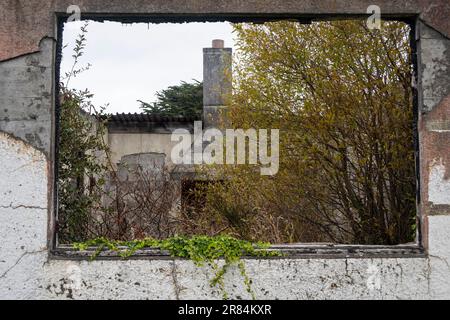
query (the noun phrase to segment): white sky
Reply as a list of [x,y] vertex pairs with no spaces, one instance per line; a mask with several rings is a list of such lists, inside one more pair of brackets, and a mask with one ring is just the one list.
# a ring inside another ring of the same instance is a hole
[[[170,86],[179,84],[181,80],[191,82],[193,78],[202,82],[203,76],[203,47],[211,47],[212,39],[224,39],[226,47],[234,47],[232,27],[229,23],[143,24],[124,25],[116,22],[99,23],[91,21],[88,26],[87,43],[84,56],[80,59],[80,66],[84,66],[88,63],[92,64],[91,69],[82,73],[78,77],[71,80],[69,87],[79,89],[87,89],[94,94],[93,102],[96,106],[110,104],[106,111],[110,113],[125,112],[140,112],[138,100],[149,102],[156,101],[155,93]],[[61,68],[61,75],[70,70],[73,61],[72,52],[76,38],[80,31],[80,26],[85,22],[72,22],[65,25],[63,40],[63,44],[69,46],[63,50],[63,58]]]

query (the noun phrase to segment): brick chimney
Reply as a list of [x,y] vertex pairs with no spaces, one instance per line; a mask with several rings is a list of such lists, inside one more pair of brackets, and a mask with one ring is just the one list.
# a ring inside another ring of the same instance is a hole
[[232,88],[232,78],[231,74],[232,70],[232,48],[224,48],[224,40],[217,39],[212,41],[212,48],[203,48],[204,70],[204,76],[203,103],[204,107],[203,124],[204,130],[213,127],[220,127],[222,111],[226,108],[226,100],[231,96]]

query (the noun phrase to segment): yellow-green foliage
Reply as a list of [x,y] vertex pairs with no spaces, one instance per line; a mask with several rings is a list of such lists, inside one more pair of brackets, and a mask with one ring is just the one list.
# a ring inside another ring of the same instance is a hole
[[235,128],[280,128],[280,171],[275,177],[261,177],[253,166],[217,167],[227,181],[210,189],[208,205],[211,212],[223,218],[237,237],[251,240],[258,239],[275,242],[327,241],[345,243],[374,244],[396,244],[414,241],[415,209],[415,188],[412,92],[411,88],[412,70],[409,43],[409,26],[399,22],[383,22],[381,30],[369,30],[363,21],[347,21],[319,22],[308,25],[284,21],[264,24],[240,24],[235,26],[235,34],[238,41],[235,68],[235,86],[228,118]]

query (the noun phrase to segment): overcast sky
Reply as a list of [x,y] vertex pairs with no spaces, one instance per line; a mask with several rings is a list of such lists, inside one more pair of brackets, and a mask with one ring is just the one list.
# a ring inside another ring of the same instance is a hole
[[[203,75],[203,65],[202,48],[211,46],[212,39],[224,39],[226,47],[234,47],[232,28],[229,23],[144,24],[124,25],[120,23],[112,22],[99,23],[91,21],[88,26],[87,43],[85,54],[81,60],[80,66],[92,63],[91,69],[81,74],[76,78],[71,80],[70,87],[78,89],[88,89],[95,95],[93,101],[95,105],[101,105],[110,104],[106,111],[112,113],[122,112],[129,113],[140,112],[138,100],[150,102],[155,101],[155,93],[172,85],[179,84],[181,80],[189,82],[193,79],[202,81]],[[63,50],[62,74],[70,69],[73,62],[71,55],[75,40],[80,31],[80,26],[85,22],[72,22],[65,25],[63,44],[69,46]]]

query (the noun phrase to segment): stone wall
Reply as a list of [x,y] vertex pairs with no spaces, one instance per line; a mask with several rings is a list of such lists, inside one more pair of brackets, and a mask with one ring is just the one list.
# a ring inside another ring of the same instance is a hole
[[[0,5],[0,140],[0,299],[186,299],[193,298],[220,299],[222,295],[209,287],[208,278],[212,273],[206,268],[197,268],[190,261],[145,257],[124,261],[116,259],[90,262],[79,258],[62,258],[52,253],[54,217],[53,186],[55,71],[55,12],[64,12],[70,1],[19,1],[5,0]],[[448,1],[379,1],[382,11],[393,16],[417,16],[418,80],[416,84],[419,95],[420,208],[423,229],[421,242],[426,250],[424,255],[402,257],[398,255],[368,258],[351,255],[337,259],[311,255],[272,260],[246,260],[249,275],[253,279],[256,297],[270,299],[404,299],[423,298],[427,299],[450,298],[450,125],[450,58],[449,21]],[[189,13],[199,19],[198,13],[210,18],[242,13],[253,13],[261,15],[272,13],[295,16],[342,14],[363,14],[371,1],[207,1],[104,1],[84,0],[79,3],[85,12],[113,15],[119,13],[166,14]],[[228,290],[233,298],[248,298],[237,269],[226,275]]]

